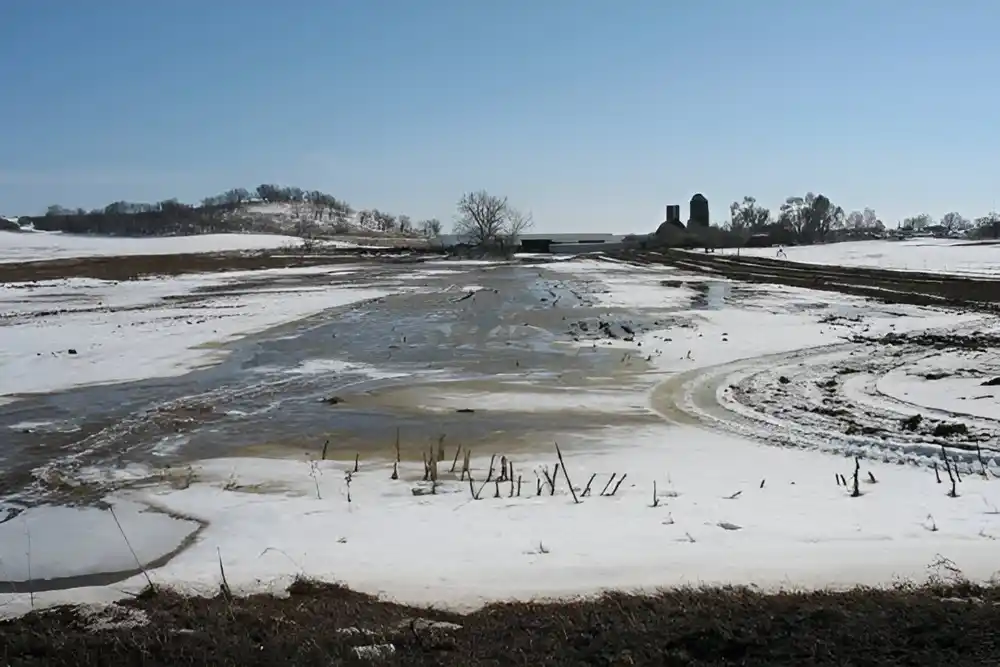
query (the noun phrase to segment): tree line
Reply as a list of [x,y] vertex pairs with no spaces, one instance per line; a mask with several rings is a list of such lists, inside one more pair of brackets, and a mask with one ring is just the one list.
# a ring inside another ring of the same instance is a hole
[[[808,244],[835,240],[867,238],[885,233],[886,226],[872,208],[847,212],[824,195],[810,192],[802,196],[788,197],[775,213],[759,204],[754,197],[748,196],[730,205],[730,219],[722,225],[722,231],[735,235],[745,241],[754,235],[768,235],[774,242]],[[948,234],[972,231],[973,235],[997,238],[1000,233],[1000,214],[994,212],[971,221],[957,212],[949,212],[937,221],[927,213],[906,218],[897,225],[900,231],[936,231]]]
[[[115,201],[103,207],[90,210],[51,205],[43,216],[22,216],[20,224],[33,224],[37,230],[122,236],[151,236],[243,232],[293,232],[302,236],[346,233],[358,229],[389,234],[438,236],[443,226],[438,219],[428,219],[415,222],[409,216],[392,214],[376,209],[354,210],[347,202],[322,191],[268,184],[262,184],[251,190],[244,188],[234,188],[202,200],[197,204],[188,204],[173,198],[154,203]],[[281,223],[275,223],[273,215],[254,213],[250,208],[251,204],[284,204],[283,211],[292,229],[282,228]]]

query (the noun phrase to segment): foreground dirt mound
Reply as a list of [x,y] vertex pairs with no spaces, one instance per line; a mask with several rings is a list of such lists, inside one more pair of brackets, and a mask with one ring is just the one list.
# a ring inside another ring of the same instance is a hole
[[1000,665],[1000,590],[961,585],[879,591],[860,589],[853,592],[765,595],[741,589],[671,591],[652,597],[612,594],[594,600],[569,603],[526,603],[494,605],[464,616],[394,605],[337,586],[296,582],[287,598],[259,596],[242,599],[202,599],[159,593],[96,612],[62,608],[0,623],[4,665],[88,666],[93,665],[325,665],[378,664],[401,665],[753,665]]

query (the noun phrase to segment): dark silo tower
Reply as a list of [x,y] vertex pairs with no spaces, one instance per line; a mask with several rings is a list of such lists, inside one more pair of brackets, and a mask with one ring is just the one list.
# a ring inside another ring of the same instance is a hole
[[693,196],[690,201],[689,227],[708,227],[710,223],[709,206],[707,198],[703,195],[699,193]]

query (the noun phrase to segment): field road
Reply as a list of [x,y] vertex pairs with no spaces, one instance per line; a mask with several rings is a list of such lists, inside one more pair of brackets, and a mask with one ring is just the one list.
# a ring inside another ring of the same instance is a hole
[[869,297],[887,302],[927,306],[947,306],[991,312],[1000,311],[1000,280],[941,274],[871,268],[826,266],[798,263],[768,258],[712,254],[681,250],[666,249],[662,250],[631,250],[610,254],[615,258],[635,263],[669,265],[688,271],[746,282],[776,284]]

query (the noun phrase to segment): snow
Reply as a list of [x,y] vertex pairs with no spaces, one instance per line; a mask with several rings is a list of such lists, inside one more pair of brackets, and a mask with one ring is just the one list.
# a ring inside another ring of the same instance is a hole
[[946,412],[954,415],[983,417],[989,419],[1000,420],[1000,387],[983,384],[1000,377],[1000,356],[993,350],[972,352],[936,352],[909,364],[897,365],[878,380],[876,388],[881,395],[912,405],[915,411],[926,409]]
[[[344,275],[345,268],[310,267],[224,274],[198,274],[115,283],[82,279],[37,282],[30,288],[6,286],[0,293],[0,306],[8,323],[0,328],[0,397],[24,393],[54,391],[71,387],[179,375],[197,367],[217,363],[225,353],[220,344],[328,309],[390,294],[386,289],[359,285],[329,284],[290,290],[295,298],[276,298],[273,289],[237,290],[238,279],[328,272],[335,278]],[[233,285],[233,291],[197,294],[195,290],[215,285]],[[40,310],[68,311],[44,317],[19,317]],[[164,299],[187,295],[189,300]]]
[[[125,501],[115,502],[113,511],[99,508],[45,506],[29,509],[15,518],[0,525],[0,579],[17,582],[104,573],[136,570],[136,556],[142,562],[148,562],[166,555],[198,528],[197,522],[178,519],[153,511],[146,505]],[[143,538],[132,545],[137,553],[133,556],[123,534],[143,533]],[[74,544],[72,560],[66,558],[66,543]]]
[[85,257],[139,255],[155,255],[272,249],[301,246],[303,239],[293,236],[258,234],[210,234],[190,236],[153,237],[131,238],[82,235],[75,235],[55,232],[0,232],[0,262],[20,262]]
[[[924,579],[935,560],[947,557],[969,577],[986,578],[994,574],[999,525],[987,510],[1000,504],[998,485],[968,477],[959,498],[948,498],[927,471],[883,464],[864,464],[879,482],[862,484],[863,496],[853,499],[831,479],[836,472],[851,474],[850,462],[841,457],[751,445],[743,440],[690,427],[609,429],[596,437],[562,438],[570,476],[578,486],[597,472],[593,493],[575,505],[559,478],[556,495],[536,495],[532,467],[555,464],[555,453],[514,463],[525,475],[521,497],[509,498],[510,484],[502,483],[499,499],[489,483],[480,500],[472,500],[467,483],[445,482],[435,495],[413,496],[420,475],[415,465],[401,465],[401,481],[389,481],[391,465],[372,463],[350,478],[351,503],[347,501],[346,463],[237,459],[203,461],[194,468],[196,483],[184,490],[161,490],[144,500],[209,522],[205,534],[151,577],[205,595],[218,590],[218,553],[222,555],[229,584],[238,590],[280,589],[298,574],[341,581],[354,588],[408,602],[470,608],[489,600],[595,593],[608,588],[640,589],[685,584],[753,583],[765,589],[888,584],[900,578]],[[87,541],[86,561],[125,559],[125,546],[112,539]],[[62,599],[94,600],[110,592],[87,589],[36,595],[38,605]],[[613,498],[598,495],[612,473],[628,475]],[[0,542],[13,556],[23,544],[14,526]],[[5,612],[25,611],[26,598],[10,595]],[[136,577],[115,588],[132,592],[142,587],[144,579]],[[480,480],[489,462],[478,457],[472,464]],[[129,541],[158,537],[147,527]],[[659,506],[653,508],[653,481],[657,482]]]
[[[182,489],[156,483],[109,497],[116,503],[144,504],[204,522],[206,527],[194,543],[151,573],[153,580],[189,592],[212,594],[218,590],[220,553],[229,583],[237,591],[282,590],[296,574],[332,580],[405,602],[471,609],[486,601],[590,594],[611,588],[635,590],[689,584],[752,584],[768,590],[883,585],[941,574],[944,561],[975,581],[991,578],[998,568],[996,540],[1000,534],[1000,481],[977,474],[966,459],[958,497],[951,498],[928,467],[872,458],[861,461],[858,498],[834,480],[837,473],[852,478],[855,448],[938,446],[897,434],[888,440],[844,438],[807,408],[824,397],[816,382],[842,363],[871,364],[871,377],[913,393],[889,368],[890,351],[880,357],[849,337],[939,327],[985,329],[997,324],[992,318],[870,302],[794,288],[747,287],[742,301],[727,299],[712,308],[683,308],[696,280],[672,270],[591,261],[559,263],[559,278],[605,305],[638,305],[673,318],[671,327],[639,334],[634,341],[581,342],[579,346],[612,345],[646,357],[652,369],[633,384],[622,380],[621,391],[577,389],[572,396],[531,390],[470,394],[440,392],[424,402],[442,407],[473,403],[499,410],[581,410],[608,415],[606,429],[555,433],[578,493],[596,473],[591,493],[575,504],[560,476],[554,494],[536,495],[535,470],[552,470],[557,459],[550,440],[513,458],[523,486],[486,483],[479,500],[443,466],[440,485],[432,495],[419,464],[400,463],[398,480],[390,480],[391,460],[363,457],[359,472],[349,475],[353,462],[242,458],[204,460],[191,464],[191,484]],[[106,601],[140,589],[146,580],[135,577],[118,585],[35,594],[36,606],[66,601]],[[87,541],[84,561],[103,572],[122,561],[121,545],[110,539]],[[23,550],[19,527],[0,526],[1,559]],[[144,547],[149,554],[166,548],[153,528],[128,527],[130,542],[159,541]],[[662,424],[616,426],[614,417],[642,411],[664,417]],[[492,455],[470,442],[474,478],[483,481]],[[21,613],[30,607],[26,594],[0,599],[2,613]],[[906,353],[894,359],[920,372],[931,360]],[[600,495],[612,474],[627,476],[613,497]],[[959,368],[975,359],[942,356],[936,363]],[[840,398],[863,394],[864,382],[838,389]],[[49,573],[72,567],[53,558]],[[768,378],[790,373],[787,385]]]
[[[784,250],[788,261],[812,264],[857,267],[873,267],[898,270],[990,276],[1000,275],[1000,244],[975,244],[965,241],[928,238],[902,241],[865,241],[806,246],[785,246]],[[741,255],[777,258],[777,248],[744,248],[739,251]],[[735,254],[735,250],[729,249],[721,252]]]

